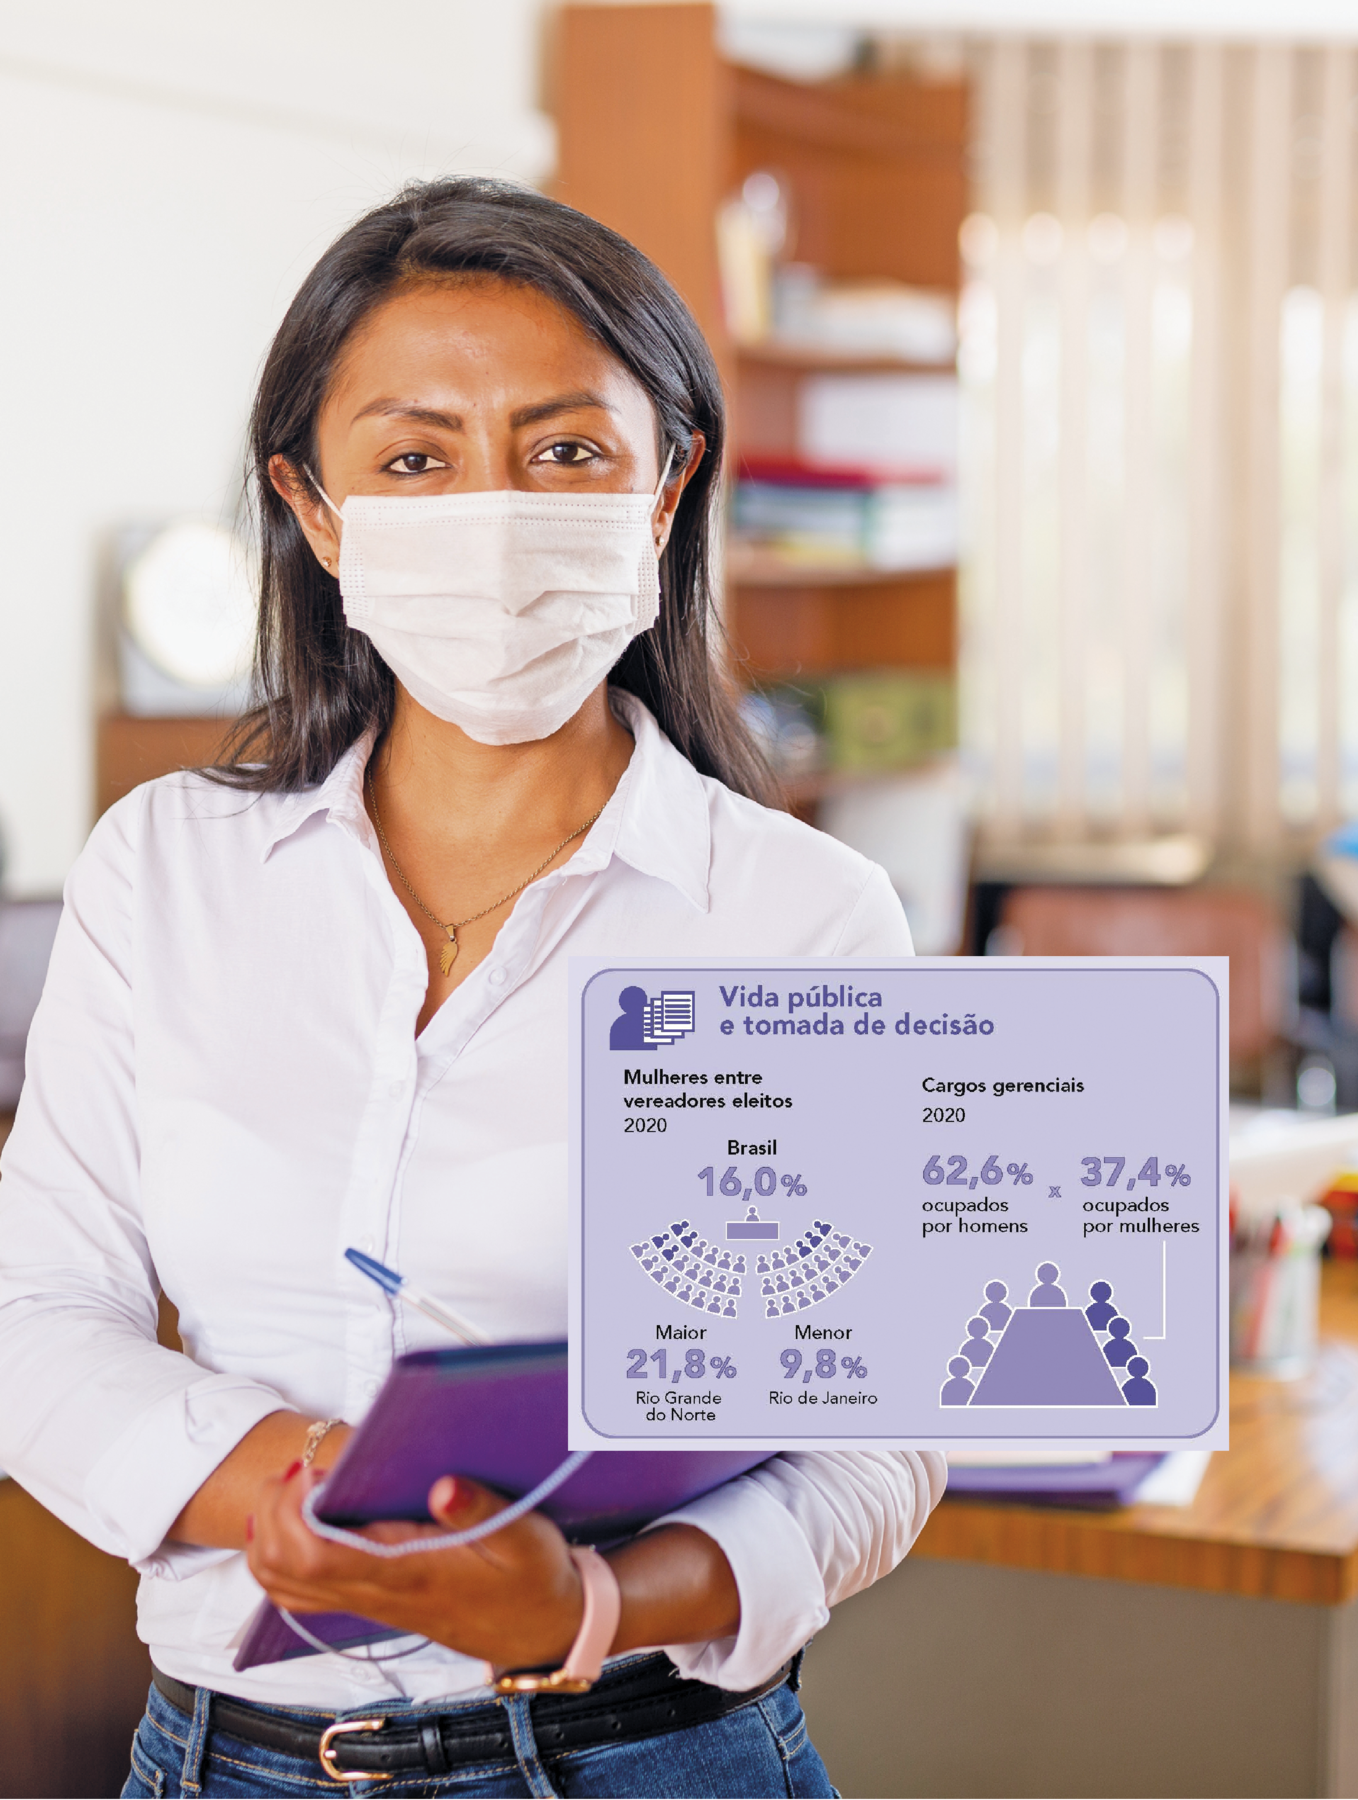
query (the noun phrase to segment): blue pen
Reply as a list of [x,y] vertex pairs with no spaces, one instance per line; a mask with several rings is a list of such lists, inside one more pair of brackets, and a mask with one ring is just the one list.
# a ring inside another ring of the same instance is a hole
[[413,1307],[468,1345],[486,1344],[490,1340],[466,1320],[417,1288],[406,1278],[357,1249],[349,1248],[343,1253],[352,1264],[387,1292]]

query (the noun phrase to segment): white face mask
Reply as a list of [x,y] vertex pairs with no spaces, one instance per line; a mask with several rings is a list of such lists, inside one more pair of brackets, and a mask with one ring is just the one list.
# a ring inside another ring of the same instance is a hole
[[480,743],[499,745],[537,740],[552,734],[574,715],[634,638],[655,624],[660,582],[651,522],[674,455],[671,451],[654,494],[560,494],[503,490],[414,497],[349,495],[341,510],[316,486],[343,524],[338,578],[347,622],[367,635],[412,698]]

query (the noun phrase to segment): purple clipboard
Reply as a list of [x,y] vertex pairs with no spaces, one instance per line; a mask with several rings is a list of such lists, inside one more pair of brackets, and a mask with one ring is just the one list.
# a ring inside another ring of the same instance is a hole
[[1085,1465],[965,1465],[949,1469],[948,1496],[1020,1501],[1027,1504],[1087,1508],[1110,1508],[1131,1503],[1140,1484],[1164,1459],[1164,1452],[1114,1452],[1107,1462]]
[[[353,1526],[379,1519],[429,1520],[426,1497],[433,1483],[445,1474],[462,1474],[517,1499],[567,1458],[567,1353],[563,1341],[421,1351],[397,1359],[379,1395],[328,1477],[315,1511],[330,1523]],[[651,1520],[713,1489],[767,1459],[769,1452],[597,1451],[543,1502],[541,1509],[575,1542],[602,1542],[626,1537]],[[236,1670],[313,1653],[267,1600],[255,1612],[233,1661]],[[396,1636],[391,1628],[347,1613],[301,1615],[307,1630],[336,1650]]]

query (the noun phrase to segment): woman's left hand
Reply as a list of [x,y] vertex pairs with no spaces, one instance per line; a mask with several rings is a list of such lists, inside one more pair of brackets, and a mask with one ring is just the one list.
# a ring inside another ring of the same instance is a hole
[[[319,1538],[301,1517],[301,1501],[319,1479],[315,1471],[309,1469],[264,1484],[247,1549],[250,1570],[274,1603],[293,1612],[346,1611],[417,1634],[500,1668],[560,1666],[576,1638],[583,1614],[583,1587],[560,1530],[541,1513],[532,1512],[473,1544],[398,1558],[381,1558]],[[362,1535],[386,1544],[466,1528],[500,1511],[509,1503],[471,1480],[448,1476],[433,1484],[428,1506],[438,1525],[383,1521],[366,1527]]]

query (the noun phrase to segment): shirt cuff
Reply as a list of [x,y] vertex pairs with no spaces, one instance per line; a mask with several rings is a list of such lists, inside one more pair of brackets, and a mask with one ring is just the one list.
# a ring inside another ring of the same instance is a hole
[[790,1512],[755,1482],[737,1479],[654,1521],[648,1530],[670,1523],[688,1524],[704,1532],[723,1549],[733,1573],[741,1601],[741,1623],[736,1636],[702,1643],[662,1645],[682,1676],[740,1693],[768,1679],[829,1621],[822,1573],[803,1532]]
[[278,1393],[260,1383],[221,1373],[204,1377],[158,1398],[92,1468],[85,1485],[85,1504],[101,1528],[103,1544],[138,1567],[146,1564],[164,1541],[169,1528],[192,1497],[237,1444],[264,1417],[281,1410],[293,1410]]

